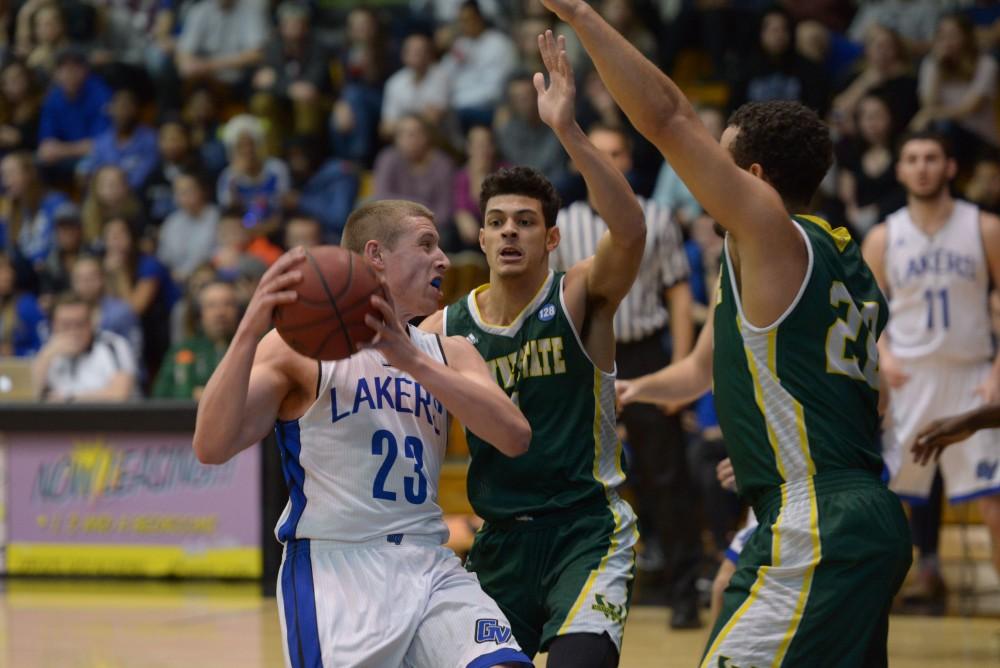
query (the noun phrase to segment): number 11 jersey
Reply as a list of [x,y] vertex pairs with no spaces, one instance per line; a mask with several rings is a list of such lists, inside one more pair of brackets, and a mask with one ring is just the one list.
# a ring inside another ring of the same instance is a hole
[[[438,482],[448,437],[448,416],[444,406],[411,376],[389,365],[380,353],[366,349],[346,359],[321,363],[317,399],[300,419],[278,422],[275,428],[290,499],[275,529],[278,540],[306,539],[359,542],[385,537],[390,541],[398,535],[433,536],[443,544],[449,536],[438,501]],[[446,361],[438,336],[409,327],[410,338],[419,349],[441,363]]]
[[952,213],[945,225],[930,237],[914,224],[906,206],[890,215],[886,223],[887,240],[885,262],[889,292],[891,318],[888,327],[891,351],[900,358],[942,361],[977,362],[991,358],[993,354],[988,302],[989,278],[982,241],[978,206],[956,199]]

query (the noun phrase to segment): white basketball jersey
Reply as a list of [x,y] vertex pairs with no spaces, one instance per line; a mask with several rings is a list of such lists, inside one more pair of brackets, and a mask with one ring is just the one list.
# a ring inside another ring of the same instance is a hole
[[[448,415],[442,404],[408,374],[388,365],[380,353],[367,349],[341,361],[321,363],[318,398],[299,420],[276,423],[276,433],[290,498],[275,530],[279,541],[310,539],[358,542],[399,534],[432,535],[444,543],[449,535],[438,502],[438,482],[448,437]],[[446,361],[438,337],[411,327],[409,333],[414,345],[438,361]]]
[[991,327],[988,308],[988,291],[989,275],[982,243],[978,207],[957,199],[951,217],[935,235],[928,236],[914,224],[906,206],[887,218],[886,263],[891,315],[888,325],[891,350],[902,359],[929,358],[945,361],[978,361],[992,357]]

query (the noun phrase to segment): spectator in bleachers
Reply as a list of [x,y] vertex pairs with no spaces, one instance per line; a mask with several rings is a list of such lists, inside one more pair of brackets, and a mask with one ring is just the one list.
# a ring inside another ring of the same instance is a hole
[[192,272],[199,266],[210,260],[214,252],[220,214],[218,208],[210,201],[208,188],[199,174],[192,172],[185,172],[178,175],[173,181],[174,199],[178,208],[165,219],[160,229],[157,256],[170,270],[172,277],[179,283],[184,283]]
[[442,236],[442,248],[448,248],[446,241],[450,236],[452,213],[452,184],[454,172],[454,165],[449,157],[433,145],[431,133],[425,121],[417,115],[409,114],[404,116],[397,122],[393,144],[382,150],[376,159],[374,173],[374,196],[379,199],[405,199],[418,202],[428,207],[434,214],[436,224]]
[[154,383],[152,395],[157,398],[190,399],[198,400],[212,373],[223,357],[236,330],[240,314],[236,291],[230,283],[214,281],[201,288],[197,295],[199,329],[198,333],[171,347],[166,356]]
[[187,124],[192,149],[201,162],[200,168],[211,175],[219,175],[228,162],[225,145],[219,136],[220,123],[218,105],[212,92],[207,86],[200,86],[193,89],[186,97],[181,119]]
[[[51,77],[56,65],[56,57],[60,50],[70,46],[62,11],[56,2],[46,2],[39,5],[30,12],[30,22],[20,25],[27,25],[30,31],[29,36],[25,41],[27,45],[24,54],[27,65],[46,81]],[[22,41],[20,34],[17,41]]]
[[[427,16],[434,25],[442,26],[454,22],[466,0],[410,0],[409,5],[413,12]],[[478,0],[478,5],[483,15],[494,21],[504,18],[504,0]]]
[[178,117],[168,117],[159,124],[157,144],[160,159],[141,192],[146,218],[149,223],[158,227],[166,217],[176,209],[173,186],[174,182],[179,175],[186,171],[195,171],[199,169],[199,161],[192,149],[188,128]]
[[0,198],[0,250],[9,254],[17,269],[19,285],[31,284],[34,279],[34,271],[40,269],[52,248],[53,243],[55,211],[68,199],[61,192],[47,190],[40,178],[31,155],[25,152],[8,154],[0,162],[0,181],[3,187],[3,194]]
[[864,40],[867,32],[872,25],[880,25],[888,28],[899,34],[904,41],[908,52],[917,56],[925,54],[930,48],[943,3],[938,0],[871,0],[859,4],[859,8],[848,29],[848,36],[858,44]]
[[70,278],[72,267],[77,258],[85,251],[80,210],[71,201],[65,201],[57,207],[54,213],[54,232],[52,248],[38,272],[40,300],[46,308],[51,304],[47,303],[55,296],[70,289]]
[[621,34],[645,56],[655,62],[657,58],[657,40],[636,14],[636,8],[633,0],[601,0],[598,10],[605,20]]
[[81,174],[89,176],[97,169],[106,165],[116,165],[124,171],[129,185],[134,191],[139,192],[156,167],[159,160],[156,130],[140,122],[139,114],[140,110],[136,92],[123,87],[114,93],[107,108],[113,125],[95,138],[92,152],[79,163],[78,170]]
[[0,252],[0,356],[10,356],[27,357],[36,353],[41,346],[45,328],[46,318],[37,301],[31,293],[18,290],[16,284],[16,274],[13,262],[7,254]]
[[854,122],[859,101],[868,94],[879,95],[888,102],[897,129],[905,128],[919,109],[919,100],[917,94],[917,81],[903,42],[898,34],[886,27],[875,24],[868,29],[865,39],[864,55],[855,71],[851,73],[850,78],[833,100],[831,115],[834,127],[840,134],[852,135],[856,133]]
[[[537,41],[538,35],[544,34],[546,30],[554,29],[553,14],[546,13],[540,16],[525,16],[520,18],[514,23],[512,32],[517,54],[517,69],[530,72],[544,71],[544,67]],[[567,44],[567,49],[571,48]]]
[[52,311],[52,335],[35,358],[32,369],[36,387],[40,388],[40,398],[48,402],[71,402],[124,401],[134,396],[136,373],[134,355],[127,340],[111,332],[97,331],[92,318],[91,306],[79,296],[65,295],[57,299]]
[[132,220],[140,220],[143,207],[138,197],[129,187],[125,172],[117,165],[106,165],[97,169],[90,182],[82,207],[82,216],[84,240],[87,245],[98,244],[103,237],[103,228],[107,220],[117,216]]
[[[99,30],[98,10],[90,0],[54,0],[60,10],[67,38],[74,44],[88,45],[94,42]],[[28,0],[21,2],[16,0],[11,5],[11,11],[16,17],[16,23],[14,37],[15,42],[14,47],[19,57],[25,57],[35,45],[32,23],[36,11],[42,6],[53,4],[53,0]]]
[[[176,10],[184,3],[173,0],[92,0],[101,10],[103,28],[99,46],[107,58],[117,65],[126,67],[133,86],[140,85],[145,94],[150,79],[159,85],[175,85],[172,59],[176,40],[174,34]],[[158,100],[163,100],[160,91],[156,91]]]
[[232,93],[244,92],[253,68],[261,62],[264,47],[270,32],[264,4],[254,0],[198,0],[186,14],[176,46],[176,62],[179,73],[184,81],[206,81],[221,84]]
[[169,322],[171,310],[180,295],[167,267],[154,256],[140,252],[138,245],[138,231],[131,222],[121,217],[112,217],[105,223],[103,232],[104,250],[103,265],[107,279],[109,294],[125,301],[140,318],[143,332],[143,363],[150,376],[154,376],[169,345]]
[[918,130],[930,127],[945,134],[951,142],[960,167],[968,169],[984,151],[996,153],[1000,147],[1000,134],[998,130],[996,113],[998,64],[993,56],[979,51],[971,21],[963,14],[949,14],[940,20],[931,51],[921,64],[919,72],[919,90],[921,109],[911,122],[911,127]]
[[458,249],[470,249],[479,250],[479,233],[483,216],[480,210],[479,201],[483,180],[490,174],[507,165],[500,157],[492,129],[488,126],[471,126],[466,137],[466,146],[467,160],[464,166],[455,173],[453,188],[453,206],[455,226],[458,237]]
[[39,114],[41,103],[41,96],[31,72],[21,60],[10,60],[0,71],[0,157],[10,152],[24,150],[33,150],[37,147]]
[[322,226],[324,240],[328,243],[338,243],[347,218],[353,209],[360,185],[357,166],[348,161],[336,157],[321,163],[317,144],[306,138],[297,138],[290,141],[286,149],[286,158],[292,181],[292,189],[285,198],[289,208],[297,208],[319,220]]
[[265,132],[260,120],[253,116],[242,114],[231,119],[222,130],[222,136],[230,162],[218,178],[216,201],[224,208],[238,207],[247,211],[245,223],[255,236],[265,236],[275,231],[280,221],[280,212],[283,198],[290,189],[290,175],[287,167],[282,160],[265,156]]
[[396,123],[406,114],[418,114],[432,126],[439,127],[447,109],[448,94],[448,77],[441,65],[435,61],[434,48],[431,39],[426,34],[416,33],[410,35],[404,40],[401,54],[403,67],[390,76],[386,83],[381,113],[380,133],[387,139],[393,137]]
[[748,57],[745,65],[733,81],[729,105],[734,110],[746,102],[757,101],[786,100],[798,101],[824,115],[830,103],[830,85],[826,74],[823,69],[797,53],[794,43],[795,26],[789,14],[780,7],[775,6],[764,12],[761,18],[759,40],[755,49]]
[[106,106],[111,97],[111,91],[101,79],[90,71],[86,56],[81,50],[71,47],[61,51],[56,60],[56,67],[52,85],[44,100],[40,114],[38,156],[41,163],[53,170],[53,177],[61,179],[72,176],[77,161],[89,154],[93,147],[93,140],[111,125],[106,112]]
[[462,4],[457,19],[459,35],[442,62],[450,82],[450,105],[455,112],[463,131],[476,124],[492,124],[495,107],[502,101],[507,80],[516,67],[516,48],[509,37],[496,29],[489,27],[476,1],[468,0]]
[[222,211],[218,226],[212,263],[221,277],[227,280],[236,281],[240,276],[255,273],[259,268],[261,273],[281,255],[282,251],[264,236],[254,236],[249,232],[245,223],[246,214],[241,208],[231,208]]
[[838,195],[845,208],[845,217],[852,231],[858,238],[863,237],[870,227],[906,204],[906,196],[896,179],[894,159],[894,147],[897,133],[889,104],[881,96],[870,94],[861,99],[857,107],[855,124],[858,129],[857,137],[840,143],[837,148],[838,180]]
[[323,231],[319,221],[315,218],[303,212],[299,211],[291,214],[287,217],[284,227],[283,245],[286,250],[299,246],[308,248],[320,245],[323,241]]
[[310,27],[310,8],[297,0],[286,0],[278,6],[277,15],[278,21],[277,34],[266,46],[262,63],[253,76],[252,85],[256,92],[250,105],[256,115],[267,117],[280,130],[279,134],[319,135],[322,131],[324,95],[329,92],[330,79],[327,53]]
[[567,157],[557,137],[541,120],[537,106],[537,94],[530,74],[524,73],[513,76],[507,85],[507,102],[502,112],[498,112],[495,133],[497,144],[503,157],[514,165],[531,167],[541,171],[553,184],[565,177]]
[[976,164],[965,190],[965,195],[967,199],[979,206],[982,210],[996,214],[1000,214],[1000,161],[995,158],[980,159]]
[[72,292],[90,305],[95,325],[99,331],[110,331],[129,341],[138,369],[142,362],[143,340],[141,323],[134,310],[125,300],[108,295],[103,266],[100,259],[92,255],[83,255],[76,258],[71,267],[69,287]]
[[354,7],[347,16],[346,40],[334,64],[334,77],[339,85],[339,98],[334,104],[330,118],[331,137],[334,155],[367,166],[371,165],[376,153],[384,81],[391,70],[388,61],[388,42],[381,24],[374,10],[367,7]]

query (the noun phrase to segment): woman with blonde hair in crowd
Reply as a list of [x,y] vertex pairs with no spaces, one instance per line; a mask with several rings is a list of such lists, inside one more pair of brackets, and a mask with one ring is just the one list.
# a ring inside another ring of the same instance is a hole
[[266,156],[265,147],[266,136],[264,127],[260,119],[248,114],[241,114],[232,118],[223,128],[221,134],[230,161],[219,177],[217,187],[217,200],[220,208],[240,208],[246,212],[244,223],[254,236],[264,236],[276,230],[280,222],[280,215],[283,199],[290,189],[291,179],[288,168],[282,160]]
[[0,69],[0,156],[16,150],[32,150],[37,147],[41,94],[29,68],[21,60],[11,60]]
[[920,130],[930,127],[946,135],[952,143],[960,168],[970,168],[975,159],[986,153],[996,153],[1000,147],[1000,131],[997,126],[996,112],[998,64],[992,55],[980,52],[976,42],[974,26],[966,15],[956,13],[943,16],[938,24],[931,51],[922,63],[919,72],[919,91],[921,108],[910,124],[911,129]]
[[109,294],[128,303],[141,320],[144,348],[142,358],[149,378],[153,378],[170,343],[170,314],[180,295],[167,267],[154,256],[141,251],[138,244],[138,231],[134,223],[122,216],[116,216],[107,220],[103,228],[104,255],[103,264]]
[[31,154],[26,152],[14,152],[0,160],[0,178],[3,194],[0,198],[0,250],[8,253],[17,268],[19,284],[33,283],[35,270],[41,268],[53,246],[56,210],[67,200],[64,195],[55,191],[48,192],[40,178]]
[[85,243],[91,244],[103,238],[103,228],[106,221],[113,217],[119,216],[132,220],[138,219],[142,212],[142,205],[138,197],[129,188],[126,175],[120,167],[113,165],[106,165],[99,168],[92,176],[82,208],[82,218]]
[[900,129],[907,125],[919,109],[919,100],[917,96],[917,80],[904,42],[898,33],[887,27],[875,24],[867,30],[864,46],[864,54],[849,80],[833,100],[831,118],[835,129],[842,135],[853,135],[858,132],[855,123],[857,108],[863,98],[872,94],[879,95],[889,103],[891,113]]

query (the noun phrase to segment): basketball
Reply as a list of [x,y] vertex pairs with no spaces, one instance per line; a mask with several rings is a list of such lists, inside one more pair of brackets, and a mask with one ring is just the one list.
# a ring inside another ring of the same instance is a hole
[[371,313],[380,321],[382,316],[370,303],[370,296],[376,293],[384,297],[384,292],[374,270],[357,254],[338,246],[319,246],[306,250],[306,259],[301,265],[303,279],[296,287],[298,298],[295,302],[277,307],[274,314],[274,322],[279,334],[292,349],[305,356],[319,360],[336,360],[348,357],[356,351],[359,344],[368,343],[376,333],[364,323],[365,314]]

